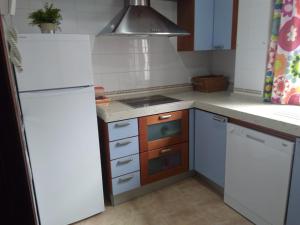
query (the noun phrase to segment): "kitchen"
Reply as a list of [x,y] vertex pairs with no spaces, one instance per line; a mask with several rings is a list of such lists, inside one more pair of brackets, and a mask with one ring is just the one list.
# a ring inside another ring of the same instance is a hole
[[[6,207],[3,218],[6,224],[39,224],[43,225],[90,224],[272,224],[298,225],[300,204],[299,193],[300,133],[299,82],[297,76],[297,51],[293,51],[288,62],[283,56],[285,51],[291,52],[291,46],[285,43],[285,36],[298,48],[297,32],[293,27],[297,22],[298,1],[268,0],[264,1],[228,0],[151,0],[151,7],[163,15],[157,23],[169,24],[168,34],[162,31],[145,25],[153,17],[147,1],[127,1],[113,0],[52,0],[48,3],[61,10],[62,19],[59,30],[54,34],[41,34],[42,27],[30,25],[29,14],[44,7],[47,0],[4,0],[0,3],[3,22],[1,29],[2,39],[6,35],[7,46],[1,42],[3,74],[7,74],[17,122],[15,131],[19,129],[18,139],[21,144],[15,148],[20,160],[17,168],[12,166],[14,152],[1,150],[1,158],[6,159],[7,183],[12,182],[7,175],[24,174],[13,178],[25,186],[18,189],[3,189],[3,198],[7,205],[23,204],[23,208]],[[225,91],[213,92],[198,92],[198,81],[211,74],[221,75],[226,77],[211,77],[221,83],[226,78]],[[296,74],[291,83],[285,78],[286,89],[281,94],[282,85],[278,75],[282,68],[292,68],[287,77]],[[270,70],[274,70],[273,91],[269,95]],[[138,32],[128,24],[138,24],[139,19],[143,25]],[[109,23],[118,14],[118,23]],[[275,28],[283,23],[280,33]],[[292,25],[288,19],[293,15],[294,21]],[[9,144],[7,136],[2,142]],[[95,94],[99,96],[95,105]],[[114,24],[121,25],[116,30]]]

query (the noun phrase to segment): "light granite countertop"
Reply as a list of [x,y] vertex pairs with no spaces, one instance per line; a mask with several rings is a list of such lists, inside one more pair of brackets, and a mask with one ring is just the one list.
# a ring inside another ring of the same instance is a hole
[[181,100],[180,102],[171,103],[135,109],[115,100],[106,105],[97,105],[97,115],[106,122],[111,122],[161,113],[186,109],[195,108],[244,121],[250,123],[259,125],[295,136],[300,137],[300,106],[294,106],[276,105],[268,103],[264,103],[261,98],[234,94],[228,92],[208,93],[203,93],[191,91],[179,91],[176,92],[163,94],[163,95]]

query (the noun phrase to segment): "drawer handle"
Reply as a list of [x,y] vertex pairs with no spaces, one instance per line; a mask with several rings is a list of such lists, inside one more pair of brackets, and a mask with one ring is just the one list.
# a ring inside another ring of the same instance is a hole
[[223,123],[227,122],[226,121],[226,119],[222,117],[216,116],[215,117],[214,115],[213,120]]
[[117,163],[117,166],[127,164],[133,161],[133,159],[129,159],[127,160],[118,161]]
[[132,143],[131,141],[126,141],[122,142],[117,142],[116,145],[118,147],[120,147],[128,145]]
[[168,119],[172,117],[172,115],[163,115],[158,117],[160,118],[158,119],[163,120]]
[[172,151],[172,149],[164,149],[160,151],[160,154],[164,154],[168,153]]
[[123,178],[119,178],[118,183],[123,183],[128,182],[133,179],[134,176],[130,176],[132,177]]
[[125,122],[123,123],[116,123],[115,126],[116,128],[120,128],[125,127],[130,125],[130,123],[129,122]]
[[247,133],[246,137],[250,139],[264,144],[265,142],[265,140],[255,137],[251,135],[248,135]]
[[215,48],[213,49],[224,49],[224,45],[217,45],[213,47]]

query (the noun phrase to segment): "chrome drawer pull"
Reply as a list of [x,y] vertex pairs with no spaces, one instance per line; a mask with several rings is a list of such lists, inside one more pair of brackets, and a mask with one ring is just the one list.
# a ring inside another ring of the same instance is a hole
[[117,166],[120,165],[128,164],[129,163],[133,161],[133,159],[129,159],[127,160],[119,161],[117,162]]
[[214,115],[213,120],[224,123],[226,122],[226,119],[222,117],[216,116],[215,117]]
[[163,116],[159,116],[160,121],[161,120],[168,119],[172,117],[172,115],[161,115]]
[[118,183],[123,183],[128,182],[132,179],[133,179],[134,176],[130,176],[132,177],[123,178],[119,178]]
[[252,136],[247,134],[246,137],[250,139],[264,144],[265,142],[265,140]]
[[218,45],[214,46],[214,49],[224,49],[224,46],[222,45]]
[[165,149],[163,150],[162,151],[161,149],[160,154],[163,154],[168,153],[172,151],[172,149]]
[[130,123],[129,122],[125,122],[123,123],[116,123],[115,126],[116,128],[120,128],[125,127],[130,125]]
[[117,141],[116,146],[119,147],[125,146],[131,144],[131,141],[127,141],[123,142],[118,142]]

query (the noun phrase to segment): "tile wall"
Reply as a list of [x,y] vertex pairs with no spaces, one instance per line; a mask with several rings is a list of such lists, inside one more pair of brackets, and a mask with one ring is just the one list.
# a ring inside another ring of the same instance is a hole
[[[111,37],[96,37],[96,35],[119,11],[123,6],[123,0],[49,0],[46,2],[52,2],[57,7],[62,9],[63,21],[61,27],[63,33],[67,33],[90,34],[93,48],[92,56],[95,84],[104,86],[107,91],[115,91],[188,83],[192,76],[199,75],[210,74],[212,65],[220,66],[219,70],[223,70],[223,64],[214,63],[214,52],[188,52],[178,53],[176,50],[176,38],[152,37],[147,38]],[[46,0],[17,0],[17,5],[16,16],[11,18],[12,22],[16,27],[19,33],[34,33],[39,32],[38,28],[28,25],[28,14],[34,10],[42,7]],[[156,0],[152,0],[151,5],[170,19],[176,22],[177,18],[177,6],[176,1]]]

